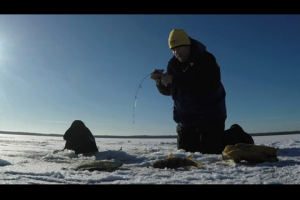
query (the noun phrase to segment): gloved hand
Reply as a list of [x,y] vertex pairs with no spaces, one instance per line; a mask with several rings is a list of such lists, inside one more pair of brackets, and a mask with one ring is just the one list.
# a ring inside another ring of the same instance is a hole
[[227,145],[223,151],[222,154],[222,159],[227,162],[233,162],[238,163],[243,160],[244,160],[250,163],[274,162],[278,162],[279,160],[277,157],[277,153],[279,148],[275,147],[262,146],[251,144],[247,144],[239,143],[235,145]]
[[156,69],[151,73],[150,78],[156,81],[157,80],[158,80],[164,75],[163,71],[165,70],[162,69]]

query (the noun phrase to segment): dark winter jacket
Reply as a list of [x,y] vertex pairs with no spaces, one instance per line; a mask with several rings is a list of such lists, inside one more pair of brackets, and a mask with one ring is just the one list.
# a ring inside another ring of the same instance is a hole
[[98,151],[98,147],[96,146],[96,142],[94,137],[88,127],[86,127],[84,123],[80,120],[77,120],[73,121],[70,127],[65,133],[63,136],[63,139],[66,140],[65,149],[75,150],[75,154],[87,153],[92,152],[96,152]]
[[206,51],[206,47],[201,43],[191,38],[191,52],[187,62],[182,63],[173,56],[168,63],[166,74],[173,76],[172,83],[166,87],[160,82],[156,85],[161,94],[169,96],[171,95],[174,102],[173,111],[173,118],[175,122],[185,127],[193,127],[202,122],[209,122],[217,120],[226,119],[227,115],[225,100],[226,93],[221,80],[220,69],[213,54]]

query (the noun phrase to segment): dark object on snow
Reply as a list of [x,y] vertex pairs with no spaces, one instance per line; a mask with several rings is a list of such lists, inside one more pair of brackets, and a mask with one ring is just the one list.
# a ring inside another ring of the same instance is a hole
[[74,120],[69,129],[64,133],[63,139],[66,140],[65,146],[63,150],[67,149],[76,151],[75,152],[75,154],[84,154],[89,155],[94,152],[94,153],[98,152],[98,147],[96,146],[96,142],[94,137],[90,130],[89,130],[81,120]]
[[75,169],[77,171],[85,171],[83,170],[93,171],[97,170],[98,171],[106,171],[110,172],[115,170],[122,166],[123,164],[123,163],[116,161],[115,161],[98,160],[94,161],[78,165]]
[[242,127],[237,124],[233,124],[229,129],[225,130],[224,134],[225,140],[224,138],[225,145],[234,145],[238,143],[250,144],[254,144],[254,141],[251,135],[245,132]]
[[199,161],[197,162],[193,161],[193,155],[191,154],[185,158],[179,157],[174,157],[172,153],[170,153],[168,157],[168,158],[158,160],[153,163],[152,162],[152,167],[155,168],[163,169],[165,168],[172,169],[183,168],[187,170],[190,170],[192,166],[197,167],[195,168],[199,169],[201,165],[201,162]]

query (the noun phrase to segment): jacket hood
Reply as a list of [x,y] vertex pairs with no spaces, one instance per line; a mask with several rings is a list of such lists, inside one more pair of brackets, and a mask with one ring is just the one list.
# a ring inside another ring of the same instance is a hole
[[72,122],[71,127],[73,128],[86,127],[84,123],[80,120],[76,120]]
[[206,50],[206,46],[204,45],[200,42],[194,39],[189,37],[189,38],[191,42],[191,53],[190,57],[192,56],[196,56],[205,52]]

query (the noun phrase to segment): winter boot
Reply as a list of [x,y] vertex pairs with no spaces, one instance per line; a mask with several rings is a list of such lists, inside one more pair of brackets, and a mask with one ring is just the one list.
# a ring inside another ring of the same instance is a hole
[[238,143],[250,144],[254,144],[254,141],[251,135],[245,132],[242,128],[242,127],[237,124],[233,124],[228,130],[225,130],[224,134],[224,138],[225,146],[228,145],[234,145]]

